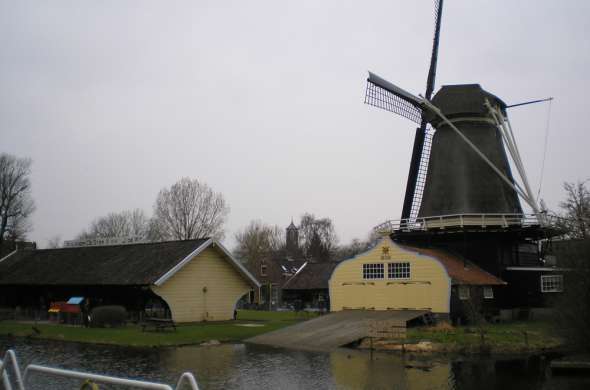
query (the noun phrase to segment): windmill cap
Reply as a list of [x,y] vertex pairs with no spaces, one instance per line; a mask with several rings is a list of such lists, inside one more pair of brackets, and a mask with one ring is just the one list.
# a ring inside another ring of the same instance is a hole
[[[499,106],[503,112],[507,106],[500,98],[486,91],[478,84],[461,84],[459,85],[446,85],[441,88],[432,99],[432,103],[441,110],[443,114],[449,118],[464,116],[488,116],[488,109],[485,105],[486,99],[493,105]],[[426,118],[429,122],[438,122],[441,120],[433,113],[427,113]]]

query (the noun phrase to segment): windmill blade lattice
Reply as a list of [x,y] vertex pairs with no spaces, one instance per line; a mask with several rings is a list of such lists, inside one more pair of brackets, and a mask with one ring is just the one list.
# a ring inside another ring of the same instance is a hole
[[389,111],[404,117],[420,125],[422,118],[422,109],[417,104],[406,97],[382,86],[377,84],[370,76],[367,80],[367,85],[365,99],[364,103],[369,105]]
[[427,176],[433,137],[436,130],[427,124],[427,126],[424,135],[424,139],[416,179],[409,218],[410,223],[416,222],[421,205]]

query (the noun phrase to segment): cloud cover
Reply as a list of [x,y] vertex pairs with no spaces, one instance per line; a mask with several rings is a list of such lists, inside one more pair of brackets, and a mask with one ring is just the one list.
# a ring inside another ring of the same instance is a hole
[[[31,237],[42,245],[54,235],[72,238],[94,218],[111,212],[138,207],[150,212],[158,191],[184,176],[198,178],[224,194],[231,207],[227,237],[231,247],[233,233],[255,218],[283,226],[306,211],[333,218],[342,242],[365,235],[373,225],[400,214],[413,139],[413,123],[363,104],[366,70],[371,70],[415,93],[424,93],[433,29],[433,1],[296,1],[202,1],[0,2],[0,150],[33,159],[33,194],[37,205]],[[548,149],[541,195],[553,209],[563,197],[561,182],[590,178],[588,151],[590,140],[582,115],[586,110],[590,45],[587,35],[590,3],[583,1],[446,1],[444,8],[437,85],[476,82],[509,103],[554,95]],[[511,117],[523,158],[535,191],[539,184],[548,105],[535,105],[512,110]]]

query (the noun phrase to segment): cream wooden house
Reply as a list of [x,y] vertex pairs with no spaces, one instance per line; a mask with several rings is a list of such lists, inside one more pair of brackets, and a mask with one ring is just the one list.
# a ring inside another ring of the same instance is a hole
[[205,242],[151,285],[151,290],[168,304],[174,321],[179,322],[216,321],[233,319],[234,312],[237,303],[240,298],[261,286],[257,281],[221,244],[210,239]]
[[373,248],[350,259],[342,261],[334,270],[329,281],[330,306],[332,311],[351,309],[380,310],[426,310],[448,316],[451,311],[451,289],[461,286],[469,288],[473,286],[483,286],[491,288],[505,283],[471,263],[454,257],[443,251],[426,248],[410,247],[396,243],[388,237],[382,237]]

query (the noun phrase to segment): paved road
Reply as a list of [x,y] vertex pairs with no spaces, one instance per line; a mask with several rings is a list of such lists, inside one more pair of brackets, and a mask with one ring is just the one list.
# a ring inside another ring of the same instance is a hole
[[398,326],[405,326],[406,322],[427,313],[426,311],[415,311],[409,310],[397,311],[393,310],[389,311],[346,310],[328,314],[284,328],[248,339],[245,342],[286,348],[319,351],[329,351],[368,336],[368,325],[371,320],[390,320],[398,322]]

